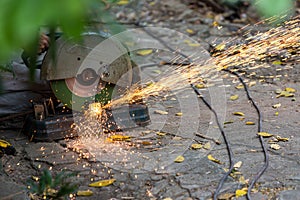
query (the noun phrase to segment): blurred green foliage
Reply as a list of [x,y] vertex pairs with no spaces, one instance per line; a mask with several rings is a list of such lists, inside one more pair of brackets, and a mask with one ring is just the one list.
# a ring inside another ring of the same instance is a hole
[[269,19],[268,21],[274,24],[277,24],[286,20],[294,14],[295,4],[295,0],[254,0],[254,4],[259,14],[261,14],[265,19]]
[[113,3],[115,0],[108,0],[104,1],[100,0],[0,0],[0,42],[1,46],[0,53],[0,64],[9,60],[13,52],[22,48],[32,51],[36,50],[38,41],[40,27],[46,27],[55,30],[58,26],[66,36],[76,37],[79,38],[80,34],[84,30],[84,26],[89,19],[96,12],[100,13],[103,16],[108,14],[106,9],[107,3]]

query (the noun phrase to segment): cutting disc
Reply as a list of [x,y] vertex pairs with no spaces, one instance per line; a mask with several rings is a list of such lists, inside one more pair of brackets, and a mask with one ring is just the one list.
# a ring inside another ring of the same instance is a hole
[[52,90],[55,95],[64,105],[73,110],[82,111],[88,103],[93,102],[99,102],[103,105],[107,104],[111,99],[112,93],[114,88],[114,84],[100,82],[98,78],[93,82],[89,84],[83,84],[76,78],[69,78],[71,79],[59,80],[54,80],[50,82]]

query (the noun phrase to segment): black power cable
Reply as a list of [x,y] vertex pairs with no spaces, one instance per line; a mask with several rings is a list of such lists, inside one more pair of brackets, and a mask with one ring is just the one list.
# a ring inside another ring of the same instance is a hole
[[219,118],[216,112],[211,106],[205,99],[197,88],[192,84],[191,85],[197,95],[210,110],[213,114],[214,114],[217,125],[223,137],[226,147],[228,153],[229,161],[229,169],[222,178],[219,182],[218,186],[214,193],[214,197],[213,195],[214,200],[217,200],[218,195],[220,191],[223,186],[225,181],[231,173],[234,167],[233,160],[232,162],[233,154],[230,145],[228,141],[222,125],[219,120]]
[[[247,195],[247,199],[250,200],[251,200],[251,198],[250,194],[252,189],[257,181],[262,175],[268,167],[269,163],[269,156],[267,152],[267,149],[264,142],[263,137],[259,135],[259,140],[261,144],[262,149],[264,154],[264,164],[261,168],[257,174],[251,182],[248,188]],[[252,104],[257,112],[258,116],[258,132],[262,132],[262,118],[260,110],[255,102],[251,96],[249,92],[248,88],[246,84],[243,80],[242,78],[237,72],[226,69],[223,69],[223,71],[227,72],[236,76],[242,84],[246,93],[248,99]]]

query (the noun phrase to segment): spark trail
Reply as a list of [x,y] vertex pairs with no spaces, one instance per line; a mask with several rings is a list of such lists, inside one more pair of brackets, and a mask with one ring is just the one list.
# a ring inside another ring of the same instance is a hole
[[[106,108],[129,102],[132,100],[142,98],[140,97],[146,98],[155,93],[163,91],[172,88],[172,91],[178,91],[190,83],[196,83],[204,79],[212,79],[218,76],[218,72],[225,68],[236,67],[237,65],[239,69],[255,69],[265,67],[261,63],[267,60],[266,58],[278,55],[284,51],[288,56],[284,58],[285,60],[292,59],[297,63],[300,61],[299,55],[300,37],[300,16],[298,16],[278,27],[273,28],[266,32],[259,33],[254,36],[248,37],[243,44],[231,46],[217,55],[213,55],[213,58],[207,61],[205,65],[200,65],[196,63],[191,63],[188,65],[180,65],[168,71],[156,82],[154,82],[145,87],[137,89],[135,86],[128,90],[126,94],[104,106]],[[177,60],[175,57],[174,62]]]

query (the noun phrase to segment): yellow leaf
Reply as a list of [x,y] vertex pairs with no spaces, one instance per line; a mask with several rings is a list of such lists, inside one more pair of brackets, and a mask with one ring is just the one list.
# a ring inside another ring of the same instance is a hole
[[221,51],[222,50],[227,46],[223,43],[220,44],[215,47],[215,50]]
[[157,132],[155,133],[159,136],[165,136],[167,134],[163,132]]
[[208,150],[212,147],[211,146],[210,142],[207,142],[203,147],[204,149]]
[[202,145],[197,143],[195,143],[191,145],[191,148],[196,150],[197,149],[201,149],[202,147]]
[[233,101],[238,99],[240,97],[237,95],[232,95],[231,97],[230,95],[230,100],[232,100]]
[[276,96],[276,98],[283,97],[294,97],[294,94],[287,91],[281,91],[281,93]]
[[279,108],[281,105],[281,103],[279,103],[272,105],[272,108]]
[[233,115],[242,116],[244,116],[244,113],[242,112],[234,112]]
[[279,60],[276,60],[271,63],[274,65],[281,65],[283,63]]
[[163,115],[167,115],[169,113],[167,111],[157,110],[155,110],[154,113]]
[[143,49],[145,50],[141,50],[137,51],[137,55],[139,55],[143,56],[151,54],[153,51],[152,49]]
[[195,33],[194,30],[190,29],[186,29],[186,32],[190,34],[194,34]]
[[237,196],[235,197],[240,197],[246,195],[247,193],[247,187],[245,190],[244,188],[240,190],[236,190],[235,195]]
[[279,150],[281,148],[280,145],[276,144],[271,144],[270,147],[275,150]]
[[112,141],[127,141],[131,139],[131,136],[121,135],[117,135],[119,134],[115,135],[112,135],[108,138]]
[[174,161],[174,162],[179,163],[183,162],[184,161],[184,157],[182,156],[178,156]]
[[104,187],[110,185],[116,181],[116,179],[106,179],[108,180],[103,180],[95,182],[89,184],[90,187]]
[[127,0],[121,0],[117,2],[117,5],[125,5],[129,3],[129,1]]
[[238,162],[234,164],[234,168],[236,169],[241,167],[242,163],[242,161],[238,161]]
[[255,125],[255,122],[249,121],[245,122],[246,125]]
[[234,87],[237,89],[243,89],[244,88],[243,84],[240,84]]
[[219,164],[221,164],[223,163],[219,160],[215,158],[210,154],[210,155],[207,156],[207,157],[209,160]]
[[174,115],[178,116],[182,116],[184,114],[181,112],[179,112]]
[[289,138],[285,138],[278,136],[276,136],[276,139],[279,141],[283,141],[284,142],[289,141]]
[[231,124],[235,122],[232,120],[229,121],[225,121],[224,124],[224,125],[229,124]]
[[293,88],[287,87],[285,89],[286,92],[295,93],[297,91]]
[[162,199],[164,200],[172,200],[172,198],[168,197],[166,198]]
[[256,85],[256,81],[253,81],[249,82],[248,86],[249,84],[249,87],[255,86],[253,85]]
[[280,89],[276,89],[275,92],[277,94],[279,94],[283,91]]
[[266,132],[258,132],[257,134],[263,137],[270,137],[274,135]]
[[205,85],[203,84],[196,84],[195,87],[199,89],[201,89],[205,88]]
[[248,182],[248,180],[245,180],[244,176],[240,176],[238,180],[239,182],[239,183],[243,184],[247,184]]
[[279,112],[275,112],[275,116],[278,116],[279,114]]
[[202,45],[199,43],[189,43],[187,44],[191,47],[198,47]]
[[80,190],[78,191],[77,192],[77,196],[92,196],[93,194],[94,193],[90,190]]

